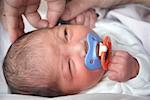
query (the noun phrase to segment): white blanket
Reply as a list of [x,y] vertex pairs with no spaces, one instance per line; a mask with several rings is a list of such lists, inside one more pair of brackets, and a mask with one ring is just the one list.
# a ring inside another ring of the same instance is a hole
[[8,38],[8,35],[4,30],[1,24],[0,25],[0,94],[3,93],[8,93],[9,91],[5,80],[3,76],[2,66],[3,62],[3,60],[8,49],[11,43],[10,42]]

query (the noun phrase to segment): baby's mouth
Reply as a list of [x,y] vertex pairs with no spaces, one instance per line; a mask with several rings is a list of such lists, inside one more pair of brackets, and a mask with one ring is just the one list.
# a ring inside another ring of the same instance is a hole
[[96,47],[96,53],[98,57],[99,55],[99,42]]
[[84,43],[84,44],[86,55],[88,51],[88,44],[86,40]]
[[[85,41],[84,44],[86,55],[87,53],[89,48],[87,47],[89,47],[87,41]],[[95,53],[96,51],[97,56],[99,56],[99,42],[96,47]]]

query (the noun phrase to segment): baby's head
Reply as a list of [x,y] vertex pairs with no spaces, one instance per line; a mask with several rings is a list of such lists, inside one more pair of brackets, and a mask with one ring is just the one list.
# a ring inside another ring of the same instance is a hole
[[101,69],[92,71],[87,69],[84,62],[87,50],[87,46],[86,39],[88,32],[93,31],[86,27],[78,25],[62,25],[56,27],[52,29],[43,29],[29,33],[23,36],[16,41],[9,49],[4,61],[4,74],[6,78],[8,85],[13,93],[18,93],[35,95],[48,96],[54,96],[71,94],[78,93],[89,88],[93,87],[102,77],[105,71]]

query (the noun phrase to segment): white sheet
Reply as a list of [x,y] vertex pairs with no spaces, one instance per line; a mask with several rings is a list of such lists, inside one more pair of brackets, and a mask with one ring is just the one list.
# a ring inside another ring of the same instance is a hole
[[8,48],[9,48],[10,44],[10,42],[7,35],[8,35],[3,29],[2,25],[0,23],[0,94],[3,93],[8,93],[9,92],[6,82],[4,78],[2,69],[3,59],[6,53]]
[[150,38],[150,7],[146,7],[142,5],[128,5],[128,8],[124,9],[117,9],[113,11],[110,12],[108,18],[111,17],[115,17],[113,18],[118,20],[129,28],[141,41],[146,50],[149,55],[150,55],[150,44],[149,46]]
[[1,95],[0,93],[0,96],[1,100],[150,100],[150,98],[148,97],[138,97],[126,95],[120,94],[112,94],[102,93],[100,94],[81,94],[75,95],[65,96],[52,98],[48,98],[33,96],[21,95],[17,95],[13,94],[15,95],[7,94],[7,95],[5,94]]

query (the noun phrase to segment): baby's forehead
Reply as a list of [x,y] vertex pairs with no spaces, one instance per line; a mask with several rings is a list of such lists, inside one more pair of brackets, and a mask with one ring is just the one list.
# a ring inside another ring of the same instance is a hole
[[42,44],[46,44],[50,39],[50,38],[54,37],[52,36],[54,32],[52,32],[52,29],[46,28],[44,29],[37,30],[27,33],[26,40],[29,40],[31,44],[32,43],[33,43],[37,45],[37,44],[41,45]]
[[[35,35],[36,33],[37,37],[40,37],[38,38],[42,37],[41,38],[47,36],[46,37],[50,36],[48,35],[53,35],[59,32],[57,31],[59,30],[63,30],[63,27],[57,26],[53,28],[45,28],[36,30],[32,32],[31,33]],[[63,26],[64,26],[64,25],[63,24]]]

